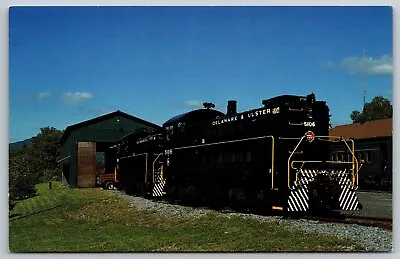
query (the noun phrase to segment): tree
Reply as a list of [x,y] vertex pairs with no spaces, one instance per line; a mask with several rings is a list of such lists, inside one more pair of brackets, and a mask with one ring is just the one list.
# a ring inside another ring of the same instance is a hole
[[369,121],[392,118],[393,114],[393,109],[392,105],[389,100],[381,96],[377,96],[373,98],[371,102],[365,104],[363,108],[363,111],[361,112],[357,110],[353,111],[350,115],[351,120],[352,118],[353,123],[360,123],[364,122]]
[[33,196],[36,194],[35,183],[37,175],[36,174],[35,167],[32,163],[30,155],[26,147],[14,153],[10,154],[9,161],[9,197],[10,201],[18,200],[28,198]]
[[352,118],[353,123],[365,122],[366,121],[364,117],[364,114],[360,112],[357,109],[356,111],[352,111],[351,115],[350,113],[351,120]]
[[36,193],[35,184],[51,180],[56,176],[58,176],[59,169],[56,161],[59,155],[59,141],[63,132],[51,127],[40,128],[40,133],[32,139],[32,145],[24,145],[22,148],[10,153],[9,160],[9,197],[10,201],[28,198],[34,196]]
[[58,158],[60,154],[59,149],[60,148],[59,141],[62,135],[62,131],[60,131],[52,127],[46,127],[40,129],[40,133],[32,139],[32,159],[39,163],[38,174],[39,172],[38,182],[42,182],[51,180],[55,176],[57,176],[58,170],[57,158]]

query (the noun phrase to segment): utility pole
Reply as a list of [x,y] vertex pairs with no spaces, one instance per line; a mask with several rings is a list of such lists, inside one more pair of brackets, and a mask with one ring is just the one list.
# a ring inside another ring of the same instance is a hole
[[362,66],[363,82],[363,111],[365,106],[366,100],[366,49],[364,46],[363,51],[363,59]]

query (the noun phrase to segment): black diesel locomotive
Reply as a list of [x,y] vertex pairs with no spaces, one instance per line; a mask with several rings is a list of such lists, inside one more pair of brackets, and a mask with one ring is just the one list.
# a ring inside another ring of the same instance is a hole
[[[341,138],[329,137],[329,109],[324,101],[316,101],[314,93],[307,96],[284,95],[262,101],[264,107],[237,114],[235,101],[228,101],[227,114],[211,109],[209,104],[203,109],[194,110],[177,116],[164,123],[163,132],[159,133],[162,138],[163,160],[158,178],[149,185],[153,190],[153,196],[158,196],[162,187],[166,197],[173,199],[187,199],[205,201],[210,205],[228,204],[235,206],[242,204],[256,204],[267,209],[288,211],[331,210],[356,210],[359,206],[356,194],[358,175],[358,163],[354,155],[354,144]],[[353,155],[352,162],[329,161],[329,147],[330,141],[341,141]],[[150,152],[156,153],[161,150],[157,149]]]

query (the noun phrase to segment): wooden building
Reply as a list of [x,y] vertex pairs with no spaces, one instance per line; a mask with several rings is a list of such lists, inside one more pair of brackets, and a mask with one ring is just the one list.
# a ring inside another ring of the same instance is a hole
[[[355,145],[355,153],[357,160],[363,162],[359,172],[359,185],[360,189],[391,189],[392,185],[392,131],[392,119],[381,119],[383,120],[370,121],[363,123],[356,123],[338,126],[330,130],[330,136],[341,136],[354,139]],[[345,146],[332,145],[331,154],[333,160],[350,161],[351,158],[349,153],[345,151]]]
[[119,139],[128,134],[139,131],[146,131],[150,132],[161,129],[160,126],[122,112],[118,110],[117,111],[69,126],[66,128],[60,141],[60,157],[59,162],[62,173],[63,183],[71,187],[95,187],[96,183],[96,171],[102,170],[107,173],[114,172],[116,161],[116,155],[115,151],[112,147]]

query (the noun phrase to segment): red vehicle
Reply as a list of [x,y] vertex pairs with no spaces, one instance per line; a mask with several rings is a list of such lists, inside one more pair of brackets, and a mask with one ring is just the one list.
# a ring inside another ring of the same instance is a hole
[[112,190],[117,187],[118,183],[118,180],[115,172],[111,173],[105,173],[105,172],[104,168],[97,168],[96,171],[96,182],[97,186],[101,186],[105,189],[110,190]]

